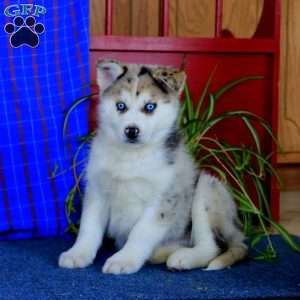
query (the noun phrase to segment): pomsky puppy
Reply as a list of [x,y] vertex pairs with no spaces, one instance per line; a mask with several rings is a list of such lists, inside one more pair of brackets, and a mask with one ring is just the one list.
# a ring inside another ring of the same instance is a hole
[[[146,262],[165,263],[169,269],[184,270],[205,267],[209,270],[224,268],[245,257],[247,253],[247,247],[244,243],[244,236],[238,225],[236,206],[224,183],[204,172],[199,172],[196,164],[188,152],[177,124],[180,105],[179,99],[186,77],[184,72],[173,68],[163,66],[128,64],[108,60],[97,62],[97,82],[100,88],[101,103],[98,108],[99,126],[95,137],[92,142],[87,169],[87,182],[79,233],[74,246],[59,256],[59,266],[67,268],[81,268],[92,264],[98,250],[101,246],[104,234],[114,239],[117,247],[121,249],[106,261],[102,269],[104,273],[120,274],[137,272]],[[221,246],[227,245],[225,251]]]

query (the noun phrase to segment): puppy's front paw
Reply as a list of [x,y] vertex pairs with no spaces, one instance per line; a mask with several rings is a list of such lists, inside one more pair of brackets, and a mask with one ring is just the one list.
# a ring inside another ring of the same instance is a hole
[[66,268],[83,268],[89,265],[93,262],[94,256],[93,256],[85,251],[76,250],[71,248],[68,251],[61,253],[58,263],[59,267]]
[[104,273],[116,274],[131,274],[136,272],[142,267],[142,263],[141,263],[132,255],[128,255],[117,253],[116,254],[109,258],[105,263],[102,269],[103,274]]

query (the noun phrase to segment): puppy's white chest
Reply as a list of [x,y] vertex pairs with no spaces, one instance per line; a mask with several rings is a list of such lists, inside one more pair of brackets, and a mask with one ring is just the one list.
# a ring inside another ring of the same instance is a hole
[[136,223],[143,213],[145,209],[149,204],[151,197],[147,191],[146,185],[140,182],[135,182],[129,181],[116,179],[112,181],[114,182],[113,187],[111,191],[108,196],[110,205],[110,211],[108,229],[108,235],[116,240],[116,243],[120,246],[127,240],[128,235],[132,228]]
[[106,148],[105,145],[99,146],[100,151],[95,152],[93,159],[95,163],[91,165],[90,178],[94,176],[99,178],[99,182],[109,206],[109,218],[107,232],[110,237],[114,238],[119,246],[124,243],[133,227],[148,207],[152,206],[155,202],[160,201],[161,197],[169,187],[173,179],[174,175],[173,168],[167,165],[164,152],[160,151],[149,151],[145,153],[141,153],[138,151],[122,152],[121,149],[113,148]]

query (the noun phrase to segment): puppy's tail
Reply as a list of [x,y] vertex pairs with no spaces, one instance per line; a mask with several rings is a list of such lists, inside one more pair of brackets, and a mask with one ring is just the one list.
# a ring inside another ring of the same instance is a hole
[[240,244],[228,246],[230,247],[223,253],[215,258],[211,261],[206,269],[206,270],[210,271],[211,270],[219,270],[228,267],[232,265],[236,262],[245,258],[246,257],[248,252],[247,247],[245,244],[242,243]]

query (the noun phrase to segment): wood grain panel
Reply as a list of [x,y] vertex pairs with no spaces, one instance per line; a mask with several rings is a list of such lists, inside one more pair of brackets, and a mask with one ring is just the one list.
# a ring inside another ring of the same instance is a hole
[[181,36],[190,37],[194,36],[201,37],[214,37],[215,10],[215,1],[209,0],[170,0],[170,36]]
[[[114,0],[113,13],[113,34],[116,35],[130,36],[134,35],[139,36],[157,36],[159,33],[159,0]],[[90,12],[91,10],[90,31],[91,35],[102,35],[105,31],[105,0],[90,0]]]
[[[280,187],[281,190],[298,190],[300,191],[300,164],[294,165],[295,164],[289,165],[284,164],[286,165],[280,165],[277,169],[277,171],[281,179],[282,183]],[[300,202],[300,197],[299,200]]]
[[159,21],[160,23],[159,16],[160,11],[159,4],[159,0],[132,0],[131,15],[132,20],[131,25],[131,35],[136,36],[159,36]]
[[131,19],[132,1],[130,0],[114,0],[113,13],[113,34],[116,35],[125,35],[123,36],[131,35]]
[[300,236],[300,191],[298,188],[298,190],[282,192],[280,196],[281,205],[281,217],[280,222],[289,232],[289,233]]
[[90,0],[90,34],[93,35],[100,35],[104,34],[105,30],[104,31],[105,5],[105,0]]
[[169,0],[169,35],[172,36],[177,36],[177,0]]
[[300,76],[300,21],[299,17],[300,7],[300,0],[284,0],[282,3],[282,7],[281,48],[281,64],[280,87],[279,126],[279,140],[284,152],[283,154],[279,154],[278,158],[279,162],[286,163],[300,162],[300,107],[299,103],[300,97],[300,86],[299,82]]
[[247,38],[252,37],[255,32],[260,19],[263,7],[263,0],[223,0],[223,15],[222,28],[227,29],[231,31],[235,37],[243,38]]

